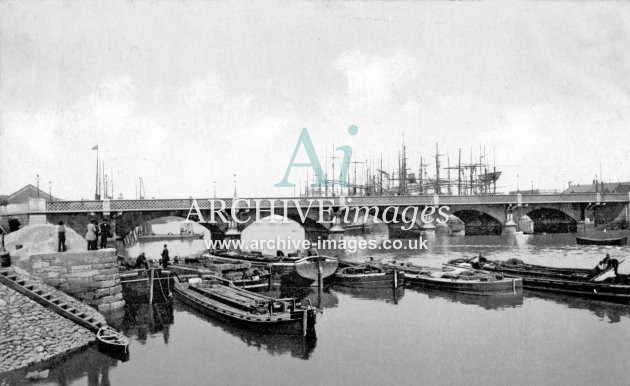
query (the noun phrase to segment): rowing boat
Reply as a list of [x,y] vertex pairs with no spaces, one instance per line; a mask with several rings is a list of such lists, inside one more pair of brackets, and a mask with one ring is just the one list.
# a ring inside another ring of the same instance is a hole
[[225,322],[234,323],[253,330],[281,334],[305,334],[314,328],[316,314],[315,309],[309,305],[304,305],[294,298],[277,299],[236,287],[229,281],[215,276],[211,277],[190,279],[186,282],[176,282],[174,289],[176,298],[185,304],[200,311],[209,316]]
[[109,326],[107,326],[99,329],[96,335],[101,350],[106,351],[112,354],[127,354],[128,352],[129,339],[121,333]]

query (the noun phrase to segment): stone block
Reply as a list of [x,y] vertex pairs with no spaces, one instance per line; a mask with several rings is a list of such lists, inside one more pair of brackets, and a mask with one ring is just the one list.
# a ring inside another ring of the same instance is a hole
[[111,311],[112,307],[111,304],[107,303],[102,303],[104,304],[98,304],[97,309],[101,312],[106,312]]
[[121,285],[117,285],[115,286],[110,288],[110,294],[117,294],[122,293],[122,287]]
[[37,270],[43,268],[43,263],[40,261],[33,261],[31,267],[32,265],[32,269]]
[[96,298],[101,298],[103,297],[111,294],[111,289],[115,287],[110,287],[112,288],[104,288],[96,289],[94,292]]
[[110,303],[111,310],[118,309],[124,307],[125,303],[125,301],[123,300],[119,300],[121,301],[118,301]]
[[95,277],[98,271],[94,271],[90,270],[91,271],[84,271],[69,273],[62,275],[68,278],[88,278],[93,279],[94,275]]
[[103,281],[97,282],[100,284],[100,288],[107,288],[112,287],[118,284],[119,284],[119,279],[118,281],[114,280],[105,280],[107,281]]
[[69,272],[80,272],[89,271],[93,270],[92,266],[88,264],[86,265],[74,265],[69,267]]
[[83,285],[88,283],[88,282],[87,278],[74,277],[70,277],[66,279],[70,285]]

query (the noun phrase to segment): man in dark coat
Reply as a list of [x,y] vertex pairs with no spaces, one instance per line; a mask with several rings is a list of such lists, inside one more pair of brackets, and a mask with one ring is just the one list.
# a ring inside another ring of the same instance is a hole
[[100,225],[100,247],[102,248],[106,248],[107,246],[107,241],[109,236],[111,232],[111,226],[110,226],[108,221],[103,221]]
[[169,252],[166,244],[164,244],[164,248],[161,255],[162,257],[162,265],[164,269],[166,269],[168,265],[169,259]]

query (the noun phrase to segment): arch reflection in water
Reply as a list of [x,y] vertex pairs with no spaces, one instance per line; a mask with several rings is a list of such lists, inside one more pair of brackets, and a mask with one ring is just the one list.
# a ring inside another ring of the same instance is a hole
[[579,309],[589,311],[595,316],[601,320],[608,319],[608,323],[619,323],[623,317],[630,319],[630,307],[619,304],[583,299],[567,295],[552,293],[545,293],[526,290],[525,293],[526,297],[547,301],[562,305],[569,309]]
[[257,332],[242,328],[215,320],[197,311],[178,302],[174,305],[176,312],[182,312],[191,314],[228,333],[240,339],[249,347],[254,347],[259,350],[263,349],[272,355],[290,354],[293,357],[306,360],[310,357],[316,346],[317,338],[315,330],[311,330],[306,336],[294,335],[281,335]]
[[440,298],[453,302],[478,306],[487,310],[501,310],[509,308],[517,308],[523,306],[523,295],[521,294],[517,296],[495,296],[477,295],[460,293],[443,291],[417,286],[410,286],[408,289],[428,295],[429,299]]

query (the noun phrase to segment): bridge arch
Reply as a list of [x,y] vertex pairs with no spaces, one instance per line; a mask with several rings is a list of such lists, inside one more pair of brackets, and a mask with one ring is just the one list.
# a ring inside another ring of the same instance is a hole
[[575,233],[577,230],[577,221],[574,217],[562,210],[553,208],[543,207],[528,212],[527,214],[532,220],[534,224],[534,233]]
[[495,217],[482,211],[471,209],[459,209],[451,213],[465,223],[465,235],[498,235],[502,234],[503,226],[502,222]]

